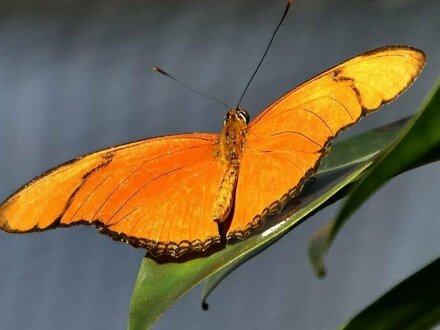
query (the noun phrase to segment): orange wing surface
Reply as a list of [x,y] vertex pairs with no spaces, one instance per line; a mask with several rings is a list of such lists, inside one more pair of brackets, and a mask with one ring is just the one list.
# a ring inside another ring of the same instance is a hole
[[169,136],[144,140],[97,152],[62,165],[30,182],[0,205],[0,228],[6,231],[22,233],[78,224],[95,225],[104,233],[135,246],[145,247],[154,255],[166,254],[178,257],[187,252],[204,250],[221,239],[216,221],[230,220],[227,238],[243,238],[263,223],[267,215],[278,211],[288,200],[302,189],[303,184],[317,168],[331,141],[342,130],[396,97],[410,85],[421,71],[425,61],[424,53],[416,49],[396,46],[378,49],[358,56],[321,74],[286,94],[266,109],[247,126],[247,112],[242,109],[229,109],[221,135],[199,133]]
[[340,131],[354,124],[363,116],[378,109],[381,105],[394,99],[412,83],[424,66],[425,56],[421,51],[405,46],[396,46],[377,49],[360,55],[329,70],[308,81],[284,95],[256,117],[248,126],[245,148],[242,157],[236,193],[234,216],[228,236],[240,238],[248,234],[250,230],[260,226],[266,216],[279,210],[288,199],[300,191],[304,182],[315,171],[331,140],[335,138]]
[[215,156],[215,144],[219,135],[198,133],[177,135],[144,140],[112,148],[88,155],[62,165],[35,179],[10,197],[0,207],[0,229],[11,232],[24,232],[45,230],[59,226],[69,226],[81,223],[96,226],[103,232],[118,240],[125,241],[135,246],[145,247],[154,255],[166,254],[178,256],[186,252],[204,250],[212,244],[220,240],[217,224],[212,221],[212,208],[224,171],[222,166]]

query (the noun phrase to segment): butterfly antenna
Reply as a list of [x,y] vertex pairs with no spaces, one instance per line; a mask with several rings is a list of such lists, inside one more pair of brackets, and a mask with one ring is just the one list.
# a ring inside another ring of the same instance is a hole
[[184,87],[214,102],[223,106],[227,109],[231,108],[225,103],[217,99],[207,95],[204,93],[182,82],[176,78],[172,76],[171,75],[160,68],[156,66],[153,66],[153,70],[171,79],[179,84]]
[[288,0],[287,3],[285,10],[281,19],[273,33],[267,46],[265,51],[256,68],[253,73],[244,90],[240,98],[236,108],[238,109],[239,108],[244,97],[249,87],[260,67],[268,52],[275,37],[275,36],[283,22],[293,2],[293,0]]

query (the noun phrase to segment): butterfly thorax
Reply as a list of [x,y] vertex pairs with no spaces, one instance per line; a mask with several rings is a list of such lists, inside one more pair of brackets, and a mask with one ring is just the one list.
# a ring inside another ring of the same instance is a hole
[[241,155],[244,149],[245,145],[246,128],[249,121],[249,116],[246,110],[239,108],[235,109],[229,109],[225,117],[223,129],[217,142],[218,146],[216,154],[217,159],[222,163],[225,171],[223,176],[213,208],[213,215],[212,220],[218,223],[221,223],[228,219],[232,209],[239,171]]
[[218,156],[220,161],[227,166],[238,163],[242,152],[244,148],[245,136],[245,132],[247,127],[248,117],[246,110],[240,108],[238,109],[229,109],[225,117],[223,126],[218,143]]

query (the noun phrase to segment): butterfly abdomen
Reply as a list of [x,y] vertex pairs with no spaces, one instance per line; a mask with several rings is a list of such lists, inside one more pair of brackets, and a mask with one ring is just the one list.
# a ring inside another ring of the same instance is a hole
[[234,165],[229,167],[223,177],[222,181],[220,185],[216,199],[214,203],[213,214],[212,220],[217,223],[221,223],[225,221],[228,217],[232,209],[238,177],[239,167]]

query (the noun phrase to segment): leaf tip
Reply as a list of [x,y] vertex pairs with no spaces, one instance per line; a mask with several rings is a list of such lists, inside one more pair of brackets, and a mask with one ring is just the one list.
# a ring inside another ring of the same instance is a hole
[[324,262],[324,256],[319,256],[319,254],[316,248],[314,248],[312,244],[311,244],[309,248],[309,257],[313,271],[318,278],[324,278],[326,275],[326,270]]
[[335,221],[333,220],[323,226],[316,231],[311,238],[309,244],[308,253],[312,268],[314,272],[317,277],[322,278],[326,276],[326,270],[324,261],[331,241],[330,236]]

